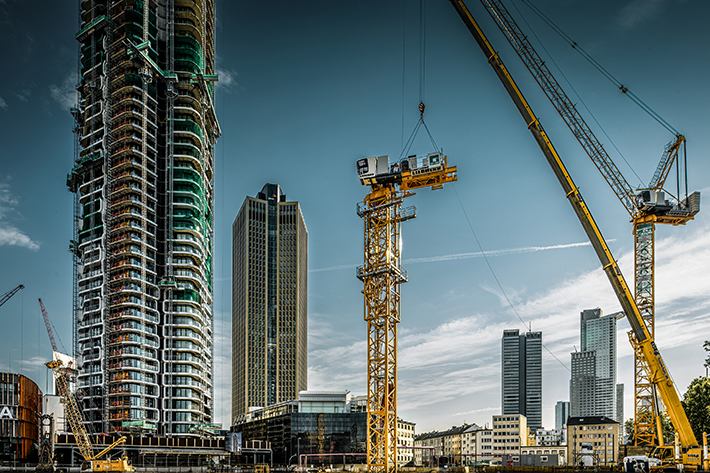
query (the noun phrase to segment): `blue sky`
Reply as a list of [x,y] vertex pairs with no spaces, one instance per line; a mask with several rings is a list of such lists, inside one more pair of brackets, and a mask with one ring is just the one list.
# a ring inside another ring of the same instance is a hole
[[[419,116],[419,3],[398,1],[325,2],[263,2],[222,0],[218,1],[217,62],[220,75],[216,104],[223,134],[217,145],[215,277],[217,421],[229,424],[230,226],[246,195],[255,195],[266,182],[280,183],[289,200],[299,200],[309,229],[309,389],[365,392],[366,360],[361,282],[355,278],[355,266],[362,263],[362,223],[354,210],[367,191],[356,178],[355,160],[372,155],[398,156]],[[425,119],[433,136],[458,171],[458,182],[439,191],[421,190],[406,203],[418,206],[418,217],[404,224],[403,249],[410,280],[403,287],[399,366],[399,410],[402,417],[417,423],[417,431],[443,429],[465,422],[487,423],[500,409],[500,339],[505,328],[525,328],[506,301],[479,250],[467,216],[500,283],[522,318],[543,333],[543,343],[569,368],[569,354],[579,342],[579,311],[596,306],[611,314],[619,307],[581,228],[547,164],[505,92],[452,7],[446,0],[426,1]],[[45,387],[45,369],[39,365],[51,356],[36,298],[42,297],[66,346],[70,346],[71,270],[68,242],[71,236],[72,198],[64,182],[73,160],[72,120],[67,109],[75,102],[77,2],[51,2],[40,8],[18,0],[0,0],[0,51],[5,62],[0,87],[0,294],[22,283],[27,287],[1,308],[0,369],[20,370]],[[701,0],[603,1],[536,0],[537,5],[620,80],[688,138],[689,190],[710,191],[709,127],[710,37],[706,25],[710,4]],[[692,379],[704,373],[702,341],[710,336],[710,217],[703,211],[685,227],[657,229],[657,341],[682,393]],[[518,7],[643,183],[650,180],[665,144],[673,138],[536,19],[524,5]],[[537,113],[575,179],[630,283],[633,277],[633,240],[627,214],[477,2],[467,2]],[[545,351],[543,355],[543,424],[553,426],[555,401],[568,399],[568,370]],[[628,322],[619,322],[619,382],[626,383],[626,417],[632,416],[632,358],[626,335]],[[633,186],[640,183],[622,157],[611,153]],[[411,151],[420,155],[432,151],[428,140],[421,134]]]

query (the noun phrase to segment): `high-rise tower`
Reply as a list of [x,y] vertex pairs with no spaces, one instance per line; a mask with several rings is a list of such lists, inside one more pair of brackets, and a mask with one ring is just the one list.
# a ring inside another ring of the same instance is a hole
[[288,202],[280,187],[274,184],[266,184],[256,198],[247,197],[233,223],[232,310],[232,420],[247,412],[252,407],[265,406],[297,398],[298,392],[307,389],[307,289],[308,233],[298,202]]
[[617,418],[616,351],[616,323],[618,318],[623,317],[623,312],[603,316],[600,308],[581,311],[580,316],[581,352],[572,353],[571,410],[571,416],[605,416],[613,419]]
[[516,328],[512,330],[504,330],[502,341],[502,414],[521,414],[527,417],[528,426],[532,430],[542,427],[542,332],[528,332],[521,336]]
[[81,0],[81,30],[76,34],[81,50],[78,108],[72,110],[76,123],[75,164],[66,182],[75,196],[75,234],[71,246],[74,256],[74,353],[80,363],[78,379],[85,416],[99,432],[138,431],[172,435],[188,434],[194,425],[213,422],[213,207],[214,147],[220,132],[214,109],[214,0]]

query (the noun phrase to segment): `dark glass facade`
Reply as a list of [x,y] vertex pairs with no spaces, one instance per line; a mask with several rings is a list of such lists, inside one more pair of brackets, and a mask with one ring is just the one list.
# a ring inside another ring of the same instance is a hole
[[[282,464],[299,462],[294,455],[303,454],[334,453],[366,453],[367,412],[333,413],[304,413],[294,412],[246,423],[237,424],[233,430],[242,433],[243,442],[260,440],[270,442],[274,457],[274,463]],[[356,456],[345,459],[350,463],[366,463],[366,456]],[[342,459],[329,459],[323,456],[322,463],[340,463]],[[320,459],[313,457],[308,460],[308,464],[319,463]]]

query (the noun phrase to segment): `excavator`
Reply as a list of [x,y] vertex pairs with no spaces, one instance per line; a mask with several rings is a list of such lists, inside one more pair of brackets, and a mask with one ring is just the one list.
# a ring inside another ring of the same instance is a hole
[[449,0],[480,48],[518,110],[562,187],[595,252],[625,314],[631,326],[633,334],[632,340],[635,350],[643,355],[648,364],[649,377],[667,409],[671,421],[677,432],[678,448],[659,446],[651,455],[657,455],[663,461],[658,468],[665,470],[686,470],[695,471],[702,468],[703,451],[699,446],[682,405],[677,391],[668,369],[664,362],[653,337],[649,331],[620,269],[581,194],[543,127],[508,70],[486,36],[462,0]]

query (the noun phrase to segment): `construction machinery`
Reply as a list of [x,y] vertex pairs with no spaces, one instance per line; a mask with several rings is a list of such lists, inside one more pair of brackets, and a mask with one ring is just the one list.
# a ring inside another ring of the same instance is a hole
[[4,294],[0,297],[0,306],[4,305],[11,297],[21,290],[24,289],[24,285],[18,285],[18,286]]
[[449,0],[483,52],[486,58],[514,103],[561,185],[593,248],[598,257],[632,329],[633,334],[632,342],[636,351],[641,353],[648,365],[649,378],[667,408],[669,416],[677,432],[682,447],[668,464],[680,465],[686,469],[696,469],[700,467],[701,452],[681,403],[673,381],[642,315],[617,263],[581,194],[541,124],[509,72],[462,0]]
[[442,188],[444,184],[457,180],[456,167],[447,166],[447,157],[438,151],[419,158],[411,156],[390,165],[388,156],[371,157],[357,161],[357,170],[361,183],[371,187],[371,191],[358,206],[357,212],[364,222],[364,265],[357,268],[357,277],[364,282],[364,317],[368,326],[367,351],[368,355],[367,398],[368,425],[367,438],[367,451],[368,471],[386,473],[397,472],[397,325],[400,321],[400,285],[407,281],[407,273],[401,265],[401,223],[417,216],[415,207],[402,209],[402,200],[414,194],[411,190],[427,187],[434,189]]
[[35,469],[36,473],[53,473],[55,470],[53,460],[54,462],[54,435],[55,427],[54,416],[51,414],[41,414],[38,416],[40,429],[38,463]]
[[[595,165],[629,214],[635,238],[635,296],[637,306],[651,336],[655,338],[655,224],[684,225],[698,213],[700,204],[700,192],[695,192],[688,196],[686,176],[681,173],[681,168],[687,171],[685,156],[685,137],[660,119],[663,125],[675,134],[674,140],[667,144],[648,187],[635,190],[631,187],[593,132],[506,8],[500,0],[480,0],[489,14],[577,140]],[[662,430],[658,427],[660,412],[648,365],[641,351],[635,350],[635,406],[634,441],[637,446],[653,446],[656,439],[659,446],[664,444]],[[675,194],[663,187],[675,163],[677,177]],[[624,94],[631,93],[622,84],[620,88]],[[683,150],[683,162],[681,166],[679,155]]]
[[[57,391],[64,406],[66,417],[69,423],[78,448],[86,463],[87,469],[94,471],[131,472],[135,471],[125,453],[118,459],[101,459],[115,447],[126,442],[126,437],[122,436],[98,453],[94,453],[94,447],[84,424],[81,411],[75,398],[69,388],[68,372],[71,366],[64,366],[63,362],[55,355],[56,359],[45,365],[52,370]],[[40,298],[39,301],[42,313],[54,353],[59,353],[53,332],[50,318]]]

